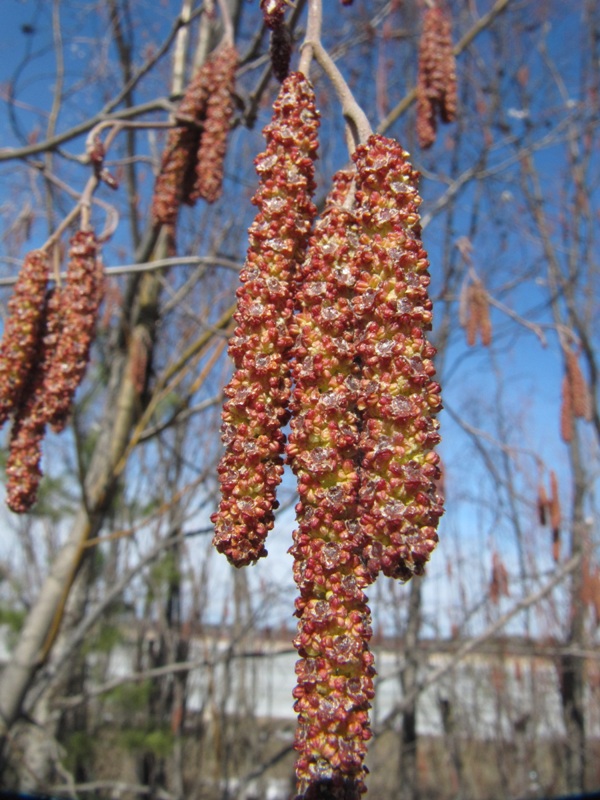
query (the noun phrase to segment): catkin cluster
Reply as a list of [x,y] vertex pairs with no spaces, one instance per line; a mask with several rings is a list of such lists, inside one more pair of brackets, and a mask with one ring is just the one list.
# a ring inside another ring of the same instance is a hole
[[177,126],[169,132],[154,190],[152,206],[152,215],[156,224],[175,226],[181,204],[194,205],[200,197],[210,203],[215,202],[221,194],[226,141],[233,109],[233,95],[237,56],[237,52],[233,46],[225,45],[212,55],[198,71],[185,93],[178,110],[178,116],[186,119],[186,124]]
[[438,117],[444,124],[455,120],[457,104],[456,64],[452,46],[451,21],[442,9],[435,7],[425,9],[419,51],[417,86],[417,136],[421,148],[428,148],[435,142]]
[[41,447],[47,424],[57,431],[63,430],[68,418],[75,392],[84,376],[94,335],[97,314],[103,291],[103,271],[98,256],[98,243],[93,232],[80,231],[71,239],[66,282],[62,287],[48,288],[48,261],[45,253],[38,251],[28,254],[9,304],[9,313],[0,349],[0,372],[4,378],[0,384],[1,424],[10,414],[14,416],[7,463],[7,503],[14,512],[25,513],[35,501],[41,475]]
[[256,160],[261,183],[255,201],[261,210],[250,230],[250,247],[238,295],[237,328],[229,348],[237,369],[226,391],[222,433],[226,450],[218,470],[223,498],[214,516],[216,546],[238,567],[265,555],[264,537],[272,525],[276,486],[282,473],[283,425],[291,421],[286,456],[298,480],[297,528],[293,536],[294,577],[298,586],[297,685],[294,693],[298,722],[296,741],[299,797],[308,800],[323,791],[336,798],[357,798],[365,789],[365,753],[370,734],[369,709],[373,694],[374,659],[370,651],[371,619],[365,591],[380,573],[405,580],[422,572],[437,541],[436,527],[444,509],[435,485],[440,476],[436,452],[440,387],[434,380],[433,347],[425,335],[431,326],[428,261],[420,239],[418,176],[398,142],[374,135],[354,152],[355,169],[338,173],[306,249],[312,214],[312,162],[316,149],[316,112],[306,79],[296,73],[284,82],[267,135],[268,151]]

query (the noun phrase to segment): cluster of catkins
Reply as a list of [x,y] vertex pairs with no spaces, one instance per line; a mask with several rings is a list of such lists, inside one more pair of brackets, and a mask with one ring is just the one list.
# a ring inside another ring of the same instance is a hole
[[[219,467],[222,498],[214,519],[216,547],[236,566],[250,564],[266,554],[265,539],[274,522],[275,494],[286,456],[298,480],[297,528],[291,550],[299,596],[296,602],[298,664],[295,708],[299,718],[296,740],[299,796],[357,797],[363,792],[374,670],[369,644],[371,623],[365,590],[380,572],[404,580],[421,573],[437,541],[436,527],[443,508],[436,487],[439,457],[432,450],[439,440],[435,415],[441,407],[439,386],[434,380],[434,349],[425,336],[431,326],[428,263],[420,238],[418,178],[401,146],[393,140],[374,135],[353,154],[354,168],[336,174],[324,211],[309,234],[317,212],[311,200],[317,144],[318,117],[311,85],[301,73],[293,73],[283,82],[266,135],[267,149],[255,160],[260,184],[253,200],[259,211],[249,231],[250,244],[238,294],[237,326],[229,347],[236,369],[226,391],[222,430],[225,452]],[[287,448],[282,427],[291,422]]]
[[175,127],[169,133],[154,191],[152,213],[155,224],[175,225],[181,203],[193,205],[201,198],[212,204],[220,197],[222,189],[224,159],[226,150],[226,142],[233,110],[233,91],[238,58],[236,49],[231,45],[224,45],[205,62],[191,82],[179,106],[178,116],[186,120],[186,124]]
[[41,475],[41,446],[47,424],[59,433],[66,424],[75,392],[84,376],[94,335],[97,315],[103,292],[103,270],[98,255],[98,244],[93,231],[80,231],[71,238],[67,274],[64,285],[49,288],[49,256],[43,251],[31,251],[26,257],[9,304],[0,351],[0,426],[12,415],[13,419],[7,465],[7,504],[14,512],[25,513],[35,501]]
[[418,141],[422,148],[429,148],[435,142],[438,117],[444,124],[455,120],[457,105],[456,63],[453,52],[450,19],[441,8],[433,7],[425,10],[423,17],[423,23],[419,51],[417,87],[417,117],[416,124]]

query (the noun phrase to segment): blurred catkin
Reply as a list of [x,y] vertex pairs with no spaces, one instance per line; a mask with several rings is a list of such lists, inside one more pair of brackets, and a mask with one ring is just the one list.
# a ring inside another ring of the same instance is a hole
[[215,55],[212,70],[212,87],[206,104],[205,119],[197,153],[194,188],[189,195],[189,201],[193,202],[200,198],[212,204],[222,195],[223,168],[231,119],[233,112],[233,96],[238,55],[234,46],[226,45]]
[[425,149],[435,142],[438,118],[445,123],[453,121],[456,115],[457,101],[456,68],[455,58],[452,49],[451,21],[445,12],[439,8],[434,7],[424,10],[419,53],[417,84],[417,135],[420,146]]
[[154,190],[152,205],[152,216],[156,224],[175,225],[181,203],[190,203],[190,196],[193,192],[196,175],[195,171],[201,134],[201,126],[204,121],[208,99],[213,86],[213,73],[215,56],[211,56],[197,72],[187,89],[178,109],[178,114],[191,120],[190,124],[179,124],[169,132]]
[[104,276],[98,253],[98,243],[92,231],[80,231],[71,237],[66,282],[59,294],[61,331],[54,352],[48,355],[50,362],[44,376],[45,408],[47,421],[56,432],[62,430],[66,424],[76,390],[84,377],[95,332],[98,310],[103,296]]
[[48,257],[44,251],[33,251],[27,254],[17,280],[13,294],[8,304],[8,314],[4,327],[4,332],[0,346],[0,424],[1,426],[19,403],[21,394],[32,370],[36,365],[40,334],[44,316],[46,287],[49,273]]
[[11,431],[6,472],[7,476],[6,503],[14,513],[26,513],[35,502],[42,473],[40,465],[43,439],[45,433],[47,418],[46,393],[44,387],[45,377],[62,332],[60,291],[56,288],[49,291],[44,306],[44,318],[36,353],[36,368],[30,375],[17,410]]

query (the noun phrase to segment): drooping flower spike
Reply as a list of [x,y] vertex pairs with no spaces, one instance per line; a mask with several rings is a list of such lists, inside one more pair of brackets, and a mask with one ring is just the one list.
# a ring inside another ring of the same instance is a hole
[[238,57],[237,51],[234,46],[226,45],[216,54],[212,68],[212,89],[206,103],[206,115],[198,149],[194,188],[186,202],[194,202],[200,198],[213,204],[222,194],[223,167],[231,118],[233,111],[233,94]]
[[437,542],[436,527],[444,509],[436,487],[439,457],[433,449],[439,441],[437,414],[441,407],[440,387],[433,379],[435,349],[425,337],[432,320],[427,256],[422,246],[418,209],[421,201],[416,188],[418,174],[413,170],[407,154],[395,140],[374,135],[353,154],[357,169],[357,213],[361,232],[360,263],[354,303],[358,332],[357,351],[362,373],[359,406],[361,414],[360,526],[369,539],[367,550],[370,565],[375,565],[386,575],[405,580],[421,572]]
[[152,216],[156,224],[175,225],[181,203],[194,203],[191,199],[196,178],[195,170],[201,134],[201,125],[205,118],[207,101],[213,84],[214,57],[210,57],[203,66],[199,69],[188,87],[179,107],[179,114],[195,121],[196,125],[179,125],[169,131],[159,173],[156,180],[152,203]]
[[372,579],[362,558],[366,540],[359,524],[359,473],[358,452],[360,421],[357,407],[361,377],[355,358],[355,322],[352,299],[358,275],[356,253],[361,233],[354,214],[341,206],[350,182],[348,173],[337,174],[327,208],[316,227],[305,264],[300,274],[297,317],[298,336],[292,352],[294,385],[290,441],[287,448],[288,458],[298,479],[299,502],[297,508],[298,527],[293,536],[294,575],[300,595],[296,603],[298,633],[294,642],[301,656],[296,668],[297,686],[294,693],[298,722],[295,745],[299,754],[296,767],[300,797],[310,798],[317,784],[329,786],[331,797],[358,796],[364,789],[366,743],[370,737],[368,712],[373,694],[373,658],[367,645],[371,635],[370,614],[364,589]]
[[21,394],[31,371],[35,366],[35,361],[44,314],[46,290],[49,272],[48,255],[42,251],[32,251],[26,255],[11,298],[8,304],[8,314],[0,347],[0,427],[18,405]]
[[250,243],[238,293],[237,327],[230,342],[229,351],[237,369],[225,391],[227,398],[223,412],[222,437],[226,450],[218,469],[222,498],[219,508],[212,518],[215,525],[214,545],[236,566],[252,563],[266,554],[265,539],[274,522],[275,492],[283,471],[284,426],[289,418],[288,404],[290,393],[289,351],[294,340],[292,322],[294,305],[292,289],[296,271],[304,257],[312,221],[317,211],[311,199],[314,192],[314,161],[316,157],[318,120],[312,87],[302,73],[292,73],[283,84],[275,104],[272,122],[264,129],[268,148],[255,160],[260,185],[252,201],[260,209],[249,231]]
[[42,446],[48,416],[44,386],[44,380],[54,355],[57,351],[62,328],[60,290],[55,288],[49,291],[44,306],[44,318],[36,355],[36,367],[30,375],[19,404],[11,431],[6,472],[7,476],[6,501],[9,508],[16,513],[26,513],[35,502],[42,473],[40,465],[42,453]]
[[46,356],[49,362],[44,375],[45,414],[47,422],[58,432],[64,428],[68,419],[75,393],[85,374],[94,337],[99,306],[103,297],[104,277],[103,268],[98,255],[98,243],[92,231],[80,231],[71,238],[66,283],[55,296],[60,309],[60,335],[56,336],[55,329],[51,333],[56,339],[55,350]]
[[425,149],[435,142],[438,116],[444,124],[453,121],[456,115],[457,99],[456,64],[452,46],[451,21],[442,9],[435,7],[425,9],[419,51],[417,86],[417,136],[421,147]]

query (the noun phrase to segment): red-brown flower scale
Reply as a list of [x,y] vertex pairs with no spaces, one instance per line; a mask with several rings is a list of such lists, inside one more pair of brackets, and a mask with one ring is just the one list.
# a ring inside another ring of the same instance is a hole
[[265,539],[274,519],[275,489],[282,476],[284,439],[282,428],[290,417],[288,408],[290,389],[289,351],[294,340],[292,284],[298,267],[304,257],[311,227],[316,211],[311,199],[314,189],[314,161],[316,157],[318,118],[311,85],[301,73],[292,73],[283,84],[274,106],[273,120],[264,130],[267,141],[266,151],[255,160],[260,185],[252,201],[260,209],[249,231],[249,247],[238,293],[237,326],[228,349],[237,369],[225,392],[227,399],[223,412],[222,438],[226,449],[218,469],[222,496],[219,508],[212,518],[215,525],[214,545],[236,566],[250,564],[266,554]]
[[21,394],[31,371],[35,366],[41,328],[44,314],[46,289],[49,271],[47,254],[42,251],[32,251],[26,256],[9,303],[0,350],[0,425],[2,425],[18,404]]
[[214,84],[206,105],[206,116],[197,154],[196,177],[194,188],[188,199],[193,202],[200,198],[210,203],[215,202],[222,194],[223,166],[231,118],[233,111],[233,93],[238,56],[234,46],[224,46],[215,57],[212,75]]
[[351,302],[358,276],[354,257],[360,231],[353,214],[341,206],[350,182],[347,172],[336,176],[327,208],[317,225],[298,285],[300,310],[294,320],[299,333],[292,352],[294,388],[288,458],[298,478],[299,501],[297,508],[298,529],[294,532],[294,574],[300,594],[295,606],[299,622],[295,644],[302,658],[297,664],[296,710],[299,717],[295,745],[299,755],[296,767],[300,796],[308,799],[318,782],[327,782],[333,797],[358,796],[364,789],[366,743],[370,736],[368,712],[373,694],[373,658],[367,646],[371,635],[369,607],[363,590],[372,579],[361,556],[367,542],[358,524],[359,479],[358,468],[359,421],[357,406],[360,376],[354,356],[354,314]]
[[76,390],[84,377],[94,336],[98,311],[103,295],[104,277],[102,265],[98,256],[98,243],[92,231],[79,231],[71,238],[66,282],[60,293],[61,317],[61,331],[54,352],[48,356],[50,362],[44,377],[45,407],[47,421],[57,433],[65,427]]
[[58,289],[53,289],[48,294],[47,302],[44,303],[45,315],[36,354],[36,368],[31,374],[22,395],[20,404],[16,412],[10,438],[9,453],[6,470],[7,477],[6,496],[7,505],[14,513],[26,513],[35,502],[42,473],[40,466],[42,452],[41,448],[47,421],[46,394],[44,388],[44,378],[59,341],[62,330],[61,317],[61,303]]
[[428,8],[424,13],[419,58],[417,89],[417,131],[420,147],[429,148],[435,142],[438,113],[443,123],[451,122],[455,119],[457,104],[456,66],[452,50],[451,21],[440,8]]
[[196,164],[198,147],[201,135],[200,125],[204,120],[208,98],[213,86],[213,75],[214,59],[210,57],[198,71],[188,87],[179,107],[179,114],[197,121],[197,128],[190,125],[179,125],[169,131],[159,173],[156,180],[152,204],[152,215],[155,223],[173,226],[176,222],[181,203],[194,204],[191,198],[196,177]]
[[396,141],[374,135],[353,154],[358,172],[356,198],[361,237],[358,259],[360,273],[355,288],[354,311],[358,320],[357,353],[361,362],[362,375],[359,404],[362,413],[360,491],[360,526],[370,541],[365,551],[372,569],[377,565],[385,575],[406,580],[422,571],[437,541],[436,527],[443,510],[434,482],[439,478],[438,457],[432,450],[439,440],[436,413],[441,409],[440,386],[433,380],[435,348],[427,341],[426,333],[431,327],[431,304],[427,290],[429,280],[427,255],[422,247],[418,208],[421,201],[416,188],[418,173],[411,168],[407,154]]

